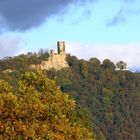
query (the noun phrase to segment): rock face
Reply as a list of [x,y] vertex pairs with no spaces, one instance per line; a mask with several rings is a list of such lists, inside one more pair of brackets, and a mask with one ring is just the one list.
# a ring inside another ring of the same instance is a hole
[[7,69],[2,72],[4,73],[11,73],[15,71],[16,70]]
[[54,50],[50,50],[50,56],[48,60],[49,61],[42,61],[42,63],[40,65],[40,69],[43,70],[48,70],[52,68],[57,69],[55,70],[59,70],[66,67],[69,67],[67,62],[66,59],[65,46],[65,42],[63,41],[58,41],[57,44],[58,53],[56,53],[58,54],[54,53]]

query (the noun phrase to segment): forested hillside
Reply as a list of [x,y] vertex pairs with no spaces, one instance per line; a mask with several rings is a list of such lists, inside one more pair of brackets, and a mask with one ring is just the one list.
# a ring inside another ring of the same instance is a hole
[[[140,73],[133,73],[129,71],[116,71],[114,63],[107,59],[102,62],[96,58],[92,58],[88,61],[78,59],[74,56],[68,56],[67,59],[70,68],[67,68],[57,71],[53,69],[49,71],[43,71],[44,74],[51,79],[55,79],[62,92],[68,93],[72,99],[74,98],[78,104],[76,108],[79,109],[81,108],[85,114],[92,122],[93,130],[96,134],[96,140],[140,140]],[[18,80],[21,79],[21,75],[26,71],[31,71],[28,65],[40,63],[43,59],[47,59],[49,55],[47,52],[37,55],[22,55],[12,58],[12,57],[0,60],[0,78],[7,81],[13,86],[15,91],[17,90],[18,86]],[[5,72],[6,69],[11,69],[11,72]]]

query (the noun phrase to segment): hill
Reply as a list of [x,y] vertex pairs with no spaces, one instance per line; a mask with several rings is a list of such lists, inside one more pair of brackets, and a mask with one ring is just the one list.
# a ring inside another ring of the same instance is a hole
[[[57,71],[54,69],[46,70],[42,71],[51,79],[56,79],[58,85],[62,91],[70,94],[70,97],[75,99],[78,105],[77,108],[81,108],[85,110],[86,114],[92,122],[93,127],[96,134],[96,140],[139,140],[140,138],[140,92],[140,73],[133,73],[129,71],[116,71],[114,63],[108,59],[104,60],[102,64],[97,58],[92,58],[88,61],[80,60],[74,56],[67,56],[67,61],[70,68],[65,68]],[[49,56],[48,52],[43,52],[39,54],[26,55],[22,55],[15,57],[11,57],[1,60],[0,61],[0,79],[6,79],[9,83],[15,87],[14,90],[16,90],[18,86],[17,82],[21,77],[22,73],[26,71],[31,71],[28,65],[34,64],[38,64],[45,59],[47,59]],[[3,72],[8,69],[12,71]]]

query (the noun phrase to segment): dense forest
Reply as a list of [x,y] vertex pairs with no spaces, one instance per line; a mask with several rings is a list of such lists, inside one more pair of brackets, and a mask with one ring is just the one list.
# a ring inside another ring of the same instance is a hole
[[[130,71],[115,71],[115,65],[110,59],[105,59],[102,63],[96,58],[92,58],[88,61],[81,59],[80,60],[74,56],[68,55],[67,60],[69,67],[58,71],[54,69],[47,71],[43,71],[43,74],[47,76],[50,80],[55,80],[57,85],[60,89],[63,94],[69,94],[71,100],[76,100],[76,108],[77,115],[82,116],[81,122],[85,120],[83,125],[87,125],[95,134],[95,139],[100,140],[140,140],[140,73],[134,73]],[[0,60],[0,79],[6,80],[13,88],[13,93],[17,93],[19,89],[19,82],[22,78],[23,73],[27,72],[36,71],[29,68],[30,64],[39,64],[43,60],[49,58],[49,53],[41,51],[38,53],[28,53],[27,55],[23,54],[15,57],[8,57]]]

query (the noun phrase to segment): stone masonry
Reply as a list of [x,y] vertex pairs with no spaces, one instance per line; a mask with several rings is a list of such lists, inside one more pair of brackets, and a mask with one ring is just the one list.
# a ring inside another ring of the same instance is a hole
[[42,62],[39,66],[41,70],[48,70],[52,68],[57,69],[55,70],[59,70],[66,67],[69,67],[67,62],[66,59],[65,46],[65,42],[63,41],[58,41],[57,44],[58,53],[57,54],[53,51],[55,50],[50,50],[50,56],[48,60],[49,61],[42,61]]

